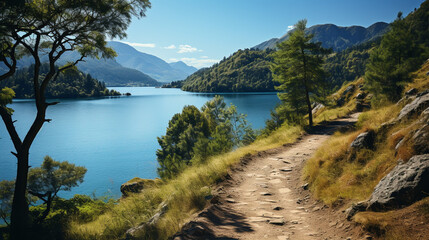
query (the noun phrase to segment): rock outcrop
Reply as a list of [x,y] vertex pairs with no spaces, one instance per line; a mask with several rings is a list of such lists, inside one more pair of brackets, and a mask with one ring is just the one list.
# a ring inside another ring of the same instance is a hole
[[414,151],[417,154],[429,154],[429,125],[427,122],[426,124],[422,126],[419,130],[415,132],[412,138]]
[[412,157],[407,163],[399,164],[377,184],[368,202],[368,210],[377,211],[381,211],[398,208],[409,205],[427,196],[429,192],[429,154],[425,154],[423,155],[417,155]]
[[419,114],[427,108],[429,107],[429,94],[428,92],[424,92],[422,93],[417,95],[417,97],[410,103],[405,106],[400,112],[398,116],[395,121],[400,122],[405,121],[409,119],[413,116],[415,116]]
[[367,149],[371,149],[374,147],[375,133],[374,131],[366,131],[368,132],[364,132],[358,135],[355,140],[351,143],[350,148],[353,150],[357,150],[366,148]]
[[161,180],[157,178],[155,179],[147,179],[135,178],[121,185],[120,190],[122,194],[123,198],[127,196],[131,193],[137,193],[141,191],[146,188],[153,187],[161,183]]

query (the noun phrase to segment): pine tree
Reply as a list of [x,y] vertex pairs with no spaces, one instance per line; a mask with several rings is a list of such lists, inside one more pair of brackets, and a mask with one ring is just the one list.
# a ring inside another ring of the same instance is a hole
[[420,65],[421,59],[422,47],[417,44],[416,37],[409,25],[402,17],[402,13],[400,11],[396,20],[391,25],[391,30],[383,36],[380,46],[371,52],[369,61],[366,67],[366,75],[365,73],[366,84],[368,88],[379,100],[382,95],[391,101],[395,101],[399,99],[405,83],[411,81],[412,77],[411,72],[415,70]]
[[294,120],[299,121],[308,112],[310,128],[313,125],[311,99],[320,95],[322,88],[326,86],[324,83],[326,74],[322,67],[324,61],[323,56],[331,52],[330,50],[322,48],[320,42],[316,43],[311,42],[313,35],[305,33],[307,20],[300,20],[295,26],[288,40],[281,43],[277,46],[279,50],[273,54],[273,64],[271,68],[273,74],[274,80],[280,83],[276,90],[280,90],[279,97],[282,101],[290,114],[295,115]]

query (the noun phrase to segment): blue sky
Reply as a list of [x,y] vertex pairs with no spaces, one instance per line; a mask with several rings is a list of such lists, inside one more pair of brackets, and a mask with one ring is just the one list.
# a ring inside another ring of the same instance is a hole
[[168,62],[181,60],[198,68],[209,66],[225,57],[227,57],[239,49],[249,48],[274,37],[279,37],[286,33],[289,26],[294,25],[298,20],[306,18],[308,22],[307,27],[318,24],[332,23],[341,26],[360,25],[366,27],[378,21],[390,22],[394,20],[399,10],[406,15],[419,6],[425,0],[285,0],[151,0],[152,8],[147,10],[147,17],[140,19],[134,19],[128,30],[128,38],[121,40],[133,46],[140,51],[158,56]]

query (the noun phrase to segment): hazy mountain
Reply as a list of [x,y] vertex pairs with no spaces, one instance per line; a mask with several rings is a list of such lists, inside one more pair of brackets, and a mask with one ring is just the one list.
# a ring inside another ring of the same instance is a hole
[[167,63],[163,60],[153,55],[148,54],[138,51],[133,47],[121,42],[112,41],[107,44],[112,47],[117,53],[116,61],[122,65],[122,66],[138,70],[146,74],[159,81],[164,82],[168,82],[185,79],[189,74],[182,71],[174,68]]
[[173,68],[179,70],[186,73],[186,74],[190,75],[197,71],[198,69],[192,66],[190,66],[185,63],[181,61],[177,61],[179,62],[173,62],[168,64]]
[[[90,74],[94,78],[105,83],[108,86],[160,86],[161,84],[149,76],[137,70],[128,68],[122,66],[113,59],[102,59],[86,58],[85,61],[79,62],[77,65],[78,69],[85,73]],[[66,52],[57,63],[57,65],[62,65],[69,61],[74,61],[79,58],[79,54],[75,52]],[[35,62],[31,57],[24,57],[18,61],[18,68],[24,68],[29,66]],[[47,57],[42,55],[41,60],[43,62],[47,62]],[[0,71],[5,71],[4,67],[0,66]]]
[[[314,34],[313,42],[322,42],[322,46],[326,48],[331,48],[335,51],[340,51],[353,46],[370,41],[374,39],[383,35],[387,31],[389,24],[382,22],[378,22],[366,28],[359,26],[341,27],[331,24],[316,25],[306,29],[306,33]],[[264,50],[268,48],[275,48],[277,43],[285,41],[289,36],[287,32],[286,34],[279,38],[274,38],[257,45],[252,48],[257,49]]]

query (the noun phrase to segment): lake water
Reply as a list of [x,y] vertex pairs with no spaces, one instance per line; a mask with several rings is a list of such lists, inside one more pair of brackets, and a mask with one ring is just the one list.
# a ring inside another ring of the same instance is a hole
[[[88,169],[84,181],[79,187],[73,188],[71,192],[60,192],[60,196],[68,198],[78,193],[85,194],[108,195],[114,197],[120,197],[120,185],[133,177],[150,178],[157,178],[157,164],[155,152],[159,147],[157,137],[165,134],[168,122],[174,114],[180,112],[185,105],[194,105],[200,108],[204,103],[212,98],[215,94],[202,94],[185,92],[178,89],[144,88],[132,88],[118,87],[114,89],[124,93],[129,91],[133,95],[128,97],[76,100],[61,100],[60,104],[48,108],[47,117],[54,120],[50,123],[46,123],[38,135],[30,150],[30,165],[34,167],[40,166],[44,156],[49,155],[56,161],[68,161],[80,166],[84,166]],[[255,129],[262,128],[265,120],[269,118],[270,112],[279,101],[275,93],[243,93],[239,94],[223,94],[225,102],[235,104],[239,112],[247,114],[247,119]],[[8,134],[2,121],[0,121],[0,180],[11,180],[15,178],[16,170],[16,159],[9,153],[14,150]],[[17,120],[15,124],[21,137],[25,134],[35,116],[35,104],[30,100],[16,100],[11,106],[15,111],[12,119]]]

